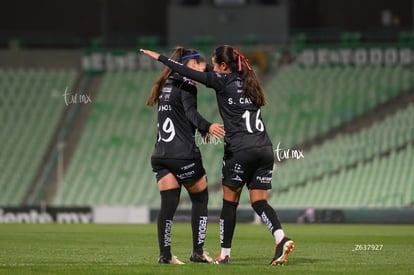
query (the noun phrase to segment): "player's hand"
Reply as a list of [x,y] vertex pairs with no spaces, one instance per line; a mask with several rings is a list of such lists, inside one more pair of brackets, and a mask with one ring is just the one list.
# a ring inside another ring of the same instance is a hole
[[151,57],[156,60],[158,60],[158,59],[160,55],[160,54],[156,52],[150,50],[140,49],[140,52],[145,54]]
[[223,125],[218,123],[214,123],[210,125],[209,130],[210,135],[211,135],[216,138],[220,139],[220,138],[224,137],[225,133],[224,128],[223,130]]

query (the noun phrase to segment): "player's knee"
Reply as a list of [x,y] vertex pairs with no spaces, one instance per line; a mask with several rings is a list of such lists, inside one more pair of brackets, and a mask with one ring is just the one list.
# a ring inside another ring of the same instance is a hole
[[254,209],[254,210],[259,216],[264,212],[267,207],[268,204],[266,200],[258,200],[251,204],[253,209]]
[[192,202],[192,203],[207,204],[208,204],[209,196],[208,192],[208,188],[205,188],[203,191],[195,193],[190,193],[189,195]]
[[174,210],[177,208],[179,201],[181,189],[179,188],[175,189],[174,189],[162,191],[160,192],[161,196],[161,208],[166,209]]

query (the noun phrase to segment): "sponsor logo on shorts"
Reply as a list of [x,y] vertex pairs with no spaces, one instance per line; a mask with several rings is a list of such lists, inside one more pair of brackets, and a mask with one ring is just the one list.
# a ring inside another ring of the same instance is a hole
[[241,164],[237,163],[235,163],[234,168],[230,170],[238,174],[242,174],[244,173],[244,169],[243,171]]
[[191,168],[195,166],[195,163],[194,162],[190,164],[185,166],[181,167],[181,170],[189,170],[187,169]]
[[237,175],[233,178],[231,179],[235,181],[243,182],[243,180],[238,176],[240,175]]
[[180,174],[175,175],[180,179],[182,180],[188,178],[192,177],[195,173],[195,171],[194,170],[190,171]]
[[271,182],[272,178],[273,177],[266,177],[256,176],[256,180],[257,180],[261,183],[266,184]]

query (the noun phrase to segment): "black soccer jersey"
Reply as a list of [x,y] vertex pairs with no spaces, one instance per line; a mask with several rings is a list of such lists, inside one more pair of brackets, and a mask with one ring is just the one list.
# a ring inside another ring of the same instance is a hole
[[260,108],[253,104],[250,99],[242,96],[242,81],[238,74],[239,73],[222,74],[214,72],[200,72],[189,68],[178,62],[168,59],[166,56],[160,55],[159,60],[163,63],[179,73],[206,85],[206,86],[215,90],[218,103],[218,108],[224,124],[224,128],[226,133],[225,138],[225,148],[226,152],[234,152],[248,148],[259,146],[273,146],[266,131],[265,126],[262,120]]
[[177,74],[172,74],[166,82],[158,99],[157,140],[153,152],[152,157],[161,158],[184,159],[192,159],[201,157],[199,149],[195,143],[196,127],[202,135],[207,133],[211,124],[202,117],[197,111],[197,88],[190,80]]

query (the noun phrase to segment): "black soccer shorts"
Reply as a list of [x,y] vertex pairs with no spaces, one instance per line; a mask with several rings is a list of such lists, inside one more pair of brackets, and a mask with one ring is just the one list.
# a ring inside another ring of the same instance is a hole
[[264,147],[257,147],[246,150],[243,150],[232,153],[225,153],[223,160],[222,175],[223,177],[222,184],[232,188],[238,188],[246,184],[248,189],[263,189],[265,190],[273,188],[271,184],[274,162],[274,154],[272,146],[268,146]]
[[186,160],[178,159],[156,158],[152,157],[151,162],[152,168],[156,178],[157,182],[169,173],[172,173],[180,184],[192,183],[198,180],[206,174],[201,158],[199,159]]

